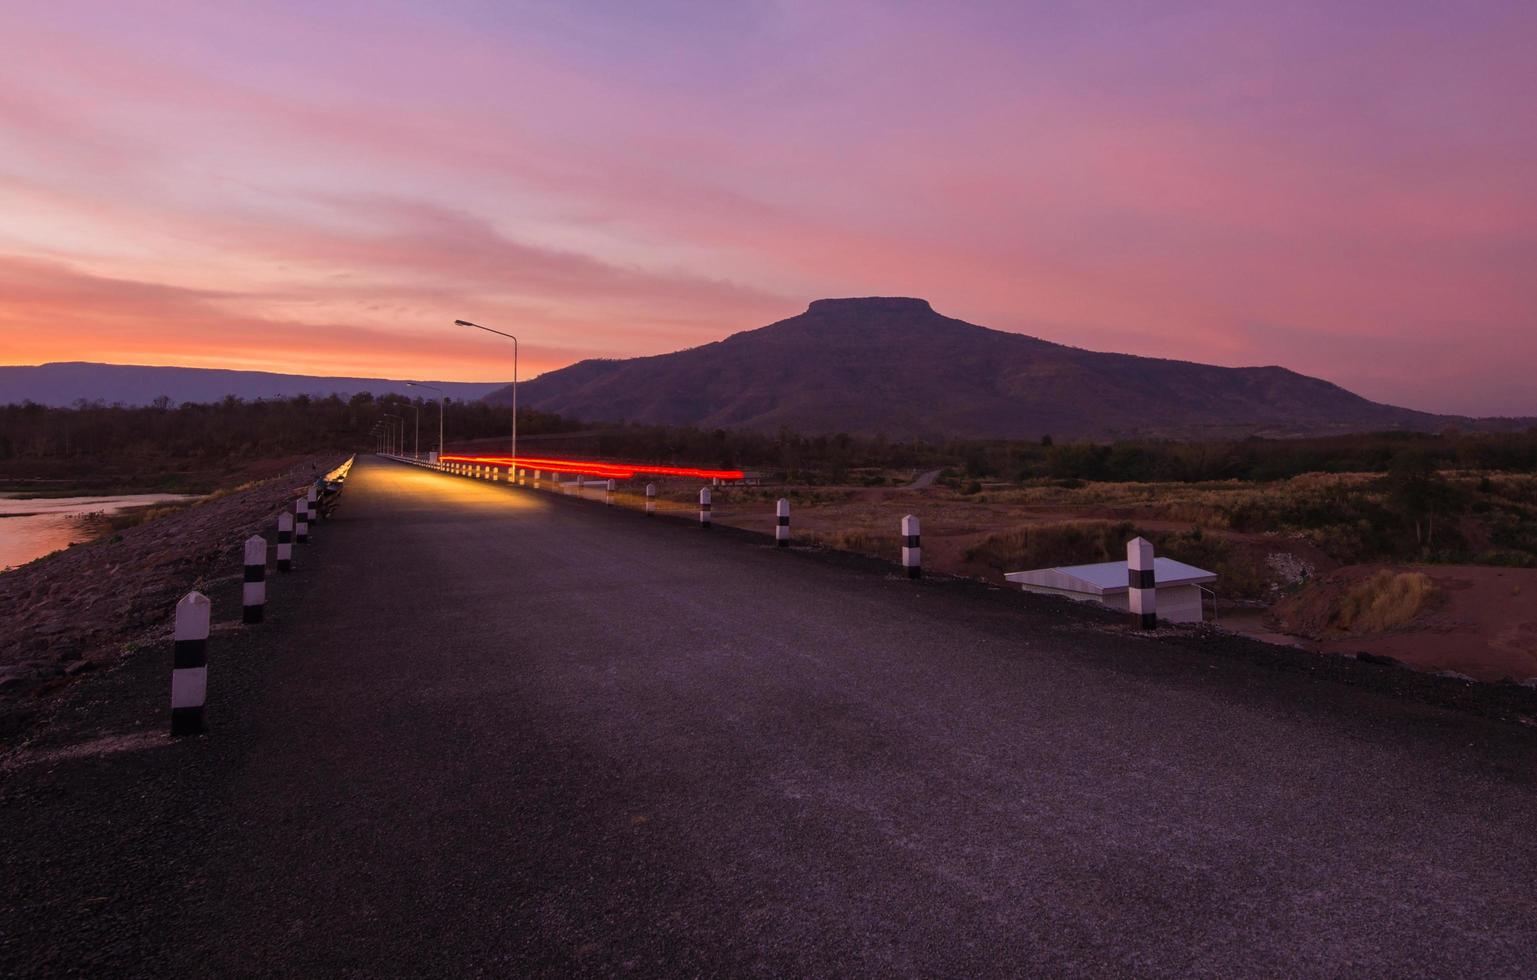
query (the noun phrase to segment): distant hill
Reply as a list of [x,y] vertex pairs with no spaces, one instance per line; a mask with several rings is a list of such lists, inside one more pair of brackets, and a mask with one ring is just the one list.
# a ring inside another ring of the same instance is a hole
[[[677,353],[622,360],[587,360],[520,385],[520,404],[583,419],[775,430],[784,425],[805,432],[884,433],[893,438],[1136,438],[1225,438],[1251,435],[1286,436],[1385,430],[1434,430],[1453,424],[1494,428],[1514,427],[1516,420],[1475,421],[1375,403],[1328,382],[1278,367],[1232,368],[1078,349],[1015,333],[994,330],[937,314],[922,298],[819,299],[798,316]],[[506,403],[511,391],[503,387],[487,400]]]
[[[83,362],[57,362],[34,366],[0,366],[0,404],[30,401],[49,406],[71,406],[79,399],[144,406],[165,395],[174,403],[219,401],[230,394],[246,400],[304,395],[323,396],[335,393],[346,397],[365,391],[377,396],[388,393],[436,397],[436,392],[408,388],[405,381],[371,378],[304,376],[252,371],[106,364]],[[502,386],[496,383],[427,382],[445,390],[449,397],[468,401],[478,399]]]

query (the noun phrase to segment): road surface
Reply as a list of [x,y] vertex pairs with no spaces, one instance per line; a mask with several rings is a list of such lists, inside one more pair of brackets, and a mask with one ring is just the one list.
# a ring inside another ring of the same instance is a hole
[[7,884],[0,885],[0,960],[20,975],[559,976],[1531,976],[1537,944],[1537,741],[1532,732],[1251,664],[1194,640],[1142,639],[1095,613],[977,586],[909,581],[856,562],[776,550],[736,535],[364,459],[291,580],[275,579],[268,624],[216,634],[210,650],[210,736],[162,740],[164,666],[129,667],[99,681],[117,752],[62,749],[0,774]]

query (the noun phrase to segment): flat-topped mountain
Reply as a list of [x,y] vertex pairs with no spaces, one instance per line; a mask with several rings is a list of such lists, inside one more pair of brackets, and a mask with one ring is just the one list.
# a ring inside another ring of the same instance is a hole
[[[621,360],[586,360],[520,385],[520,404],[585,419],[773,430],[785,426],[808,432],[884,433],[892,437],[1081,438],[1280,436],[1395,429],[1427,430],[1466,420],[1374,403],[1333,384],[1279,367],[1232,368],[1079,349],[1015,333],[994,330],[941,315],[921,298],[818,299],[798,316],[676,353]],[[503,388],[486,398],[506,403],[511,390]]]

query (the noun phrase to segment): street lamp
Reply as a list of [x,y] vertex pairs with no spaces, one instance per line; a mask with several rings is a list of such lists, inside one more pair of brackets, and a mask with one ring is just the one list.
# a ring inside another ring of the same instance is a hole
[[394,423],[389,423],[389,429],[391,438],[393,442],[393,451],[398,455],[403,455],[403,436],[404,422],[403,417],[392,413],[385,413],[383,417],[393,419],[397,421],[400,427],[399,436],[397,437]]
[[421,387],[439,392],[439,398],[437,399],[439,406],[439,457],[440,461],[443,454],[444,447],[443,430],[443,421],[444,403],[446,395],[443,389],[423,383],[413,382],[407,382],[407,386],[417,387]]
[[512,403],[513,416],[512,433],[512,464],[515,470],[517,464],[517,447],[518,407],[517,395],[518,377],[518,355],[519,349],[518,338],[514,335],[477,324],[467,320],[457,319],[454,324],[462,326],[475,328],[513,340],[514,346],[514,367]]

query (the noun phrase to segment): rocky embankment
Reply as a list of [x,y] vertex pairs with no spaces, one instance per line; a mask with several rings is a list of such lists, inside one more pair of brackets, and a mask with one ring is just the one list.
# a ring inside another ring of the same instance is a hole
[[340,459],[331,455],[314,457],[277,476],[209,497],[191,507],[110,536],[44,557],[0,576],[0,751],[13,745],[46,711],[50,697],[90,671],[116,663],[168,630],[175,602],[188,591],[216,580],[241,576],[243,540],[254,533],[274,531],[276,515]]

